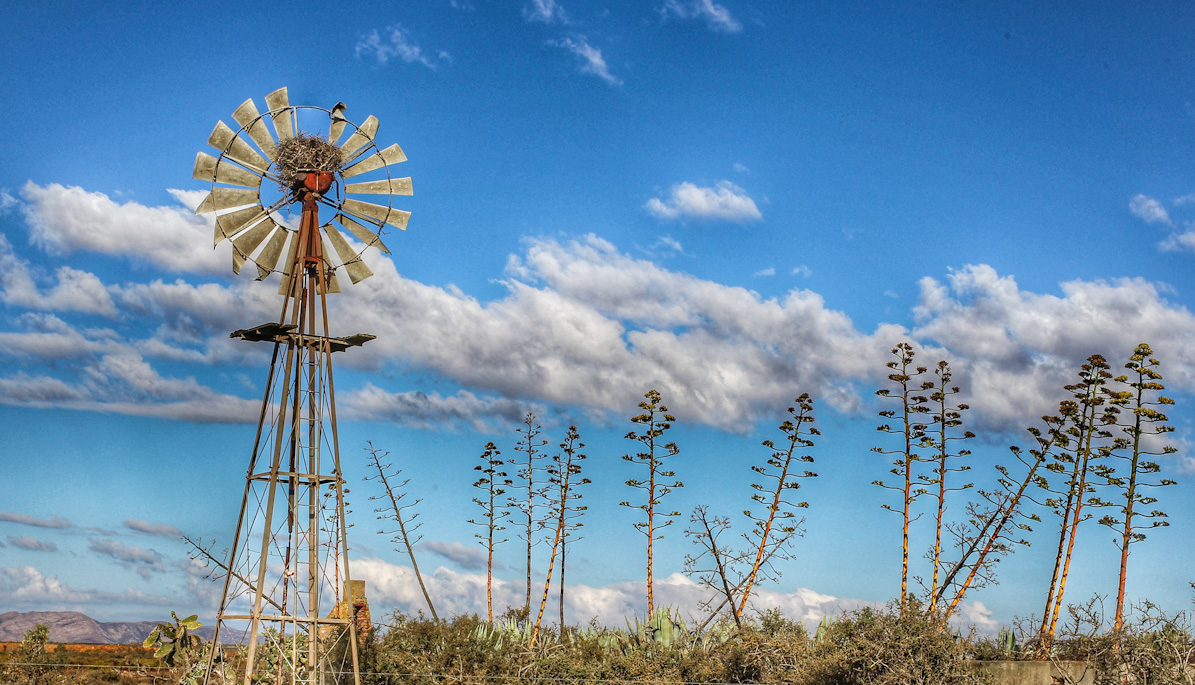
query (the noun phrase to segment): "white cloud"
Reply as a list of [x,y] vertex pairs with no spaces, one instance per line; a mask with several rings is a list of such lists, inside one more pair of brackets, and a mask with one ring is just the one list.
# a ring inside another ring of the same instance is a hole
[[128,546],[118,541],[101,538],[91,538],[88,549],[97,554],[113,559],[121,566],[132,570],[145,579],[149,579],[154,572],[161,572],[165,570],[162,555],[156,551],[135,546]]
[[54,576],[48,577],[32,566],[0,568],[0,596],[5,597],[11,601],[28,603],[69,602],[85,602],[91,599],[88,593],[71,588]]
[[10,512],[0,512],[0,521],[15,523],[36,527],[54,529],[64,529],[73,528],[75,524],[64,518],[56,515],[52,515],[47,519],[40,519],[27,515]]
[[1161,369],[1167,384],[1191,388],[1195,383],[1195,349],[1188,344],[1195,334],[1195,317],[1184,308],[1167,303],[1155,285],[1139,278],[1111,281],[1072,281],[1061,284],[1062,296],[1044,295],[1022,291],[1011,276],[1001,276],[987,265],[971,265],[950,274],[945,285],[929,277],[921,280],[921,296],[915,312],[919,324],[913,337],[944,346],[955,367],[956,376],[981,422],[993,427],[1012,429],[1029,419],[1056,410],[1064,384],[1074,382],[1079,365],[1091,354],[1103,354],[1115,370],[1120,369],[1138,343],[1149,342],[1165,366]]
[[349,392],[339,403],[347,418],[397,423],[405,426],[426,429],[444,429],[450,426],[467,426],[478,432],[492,432],[516,426],[529,410],[543,417],[548,410],[539,405],[506,398],[479,397],[469,391],[459,391],[454,395],[446,397],[434,392],[430,394],[420,391],[389,393],[368,382],[363,388]]
[[36,284],[27,262],[16,257],[5,235],[0,234],[0,298],[7,304],[26,308],[57,311],[77,311],[114,316],[116,311],[109,293],[100,280],[93,274],[66,266],[59,267],[55,274],[55,284],[50,290],[42,292]]
[[812,271],[808,266],[804,265],[798,265],[791,270],[791,274],[800,276],[807,277],[812,276]]
[[770,267],[756,271],[753,275],[757,277],[767,277],[774,276],[776,272],[775,267]]
[[[385,65],[392,59],[397,58],[406,63],[418,63],[434,70],[438,67],[437,62],[428,57],[400,25],[393,25],[382,30],[374,29],[360,39],[355,47],[356,57],[369,56],[373,58],[381,65]],[[447,52],[439,51],[437,56],[440,62],[450,62],[451,59]]]
[[29,551],[38,551],[53,552],[58,550],[57,546],[54,542],[48,541],[44,541],[28,536],[8,536],[7,540],[10,545],[17,548]]
[[567,23],[567,17],[563,8],[553,0],[532,0],[530,5],[525,7],[523,11],[524,18],[530,21],[536,21],[549,24],[554,22]]
[[673,17],[684,19],[697,19],[704,20],[709,28],[717,32],[730,33],[736,33],[742,30],[742,24],[734,18],[727,8],[710,0],[666,0],[659,11],[664,18]]
[[485,571],[487,564],[487,553],[481,548],[475,545],[469,546],[459,542],[427,541],[417,546],[420,551],[424,550],[441,557],[455,564],[468,571]]
[[1189,228],[1181,233],[1172,233],[1163,241],[1159,245],[1164,251],[1189,252],[1195,252],[1195,228]]
[[1143,194],[1138,194],[1131,199],[1129,205],[1130,211],[1136,216],[1148,224],[1157,224],[1172,225],[1172,221],[1166,210],[1159,201]]
[[622,85],[622,80],[610,73],[608,66],[602,55],[601,50],[590,45],[584,36],[572,36],[549,42],[550,45],[563,48],[581,58],[582,62],[580,72],[597,76],[611,86],[617,87]]
[[[135,202],[117,203],[102,193],[54,184],[42,186],[27,181],[21,191],[23,209],[33,242],[51,253],[70,254],[79,251],[89,251],[116,256],[128,256],[147,260],[163,268],[188,273],[226,273],[230,271],[229,259],[210,249],[214,218],[197,217],[183,207],[148,207]],[[179,200],[189,196],[174,192]]]
[[739,163],[734,163],[732,168],[735,172],[740,173],[749,173],[750,169],[743,164]]
[[669,197],[665,200],[653,198],[648,201],[645,206],[649,213],[661,219],[675,219],[690,218],[741,222],[762,220],[762,215],[753,199],[747,195],[745,190],[731,182],[723,180],[717,183],[715,187],[700,187],[688,181],[672,186]]
[[[629,618],[643,615],[646,592],[642,581],[626,581],[604,586],[575,585],[566,587],[565,618],[567,623],[584,625],[594,620],[603,625],[620,626]],[[367,593],[376,612],[378,607],[395,608],[409,614],[426,608],[425,602],[412,569],[374,558],[353,560],[353,576],[367,581]],[[864,606],[877,604],[823,594],[804,588],[795,588],[789,593],[758,587],[753,593],[755,607],[778,607],[787,617],[813,627],[827,614],[834,615]],[[480,573],[458,573],[442,567],[429,574],[424,574],[424,580],[440,615],[477,613],[484,616],[486,612],[486,576]],[[656,605],[673,607],[689,618],[700,614],[699,605],[710,598],[713,592],[679,573],[654,580]],[[523,605],[525,586],[521,583],[494,577],[493,582],[494,614],[500,614],[508,608]],[[558,589],[553,586],[545,613],[546,617],[559,616]],[[533,600],[538,603],[543,586],[541,580]]]
[[139,519],[126,518],[122,523],[124,527],[134,531],[148,535],[165,537],[170,538],[178,538],[182,536],[182,532],[177,528],[171,525],[163,523],[154,523]]

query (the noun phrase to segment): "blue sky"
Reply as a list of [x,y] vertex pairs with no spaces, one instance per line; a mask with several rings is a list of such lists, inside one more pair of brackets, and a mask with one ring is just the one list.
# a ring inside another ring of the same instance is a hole
[[[576,422],[590,454],[587,531],[569,558],[577,621],[640,610],[643,556],[625,510],[629,417],[645,390],[657,387],[678,417],[675,508],[687,512],[700,503],[731,516],[748,504],[751,473],[786,406],[803,391],[813,395],[823,436],[814,451],[821,477],[807,484],[807,534],[765,599],[796,615],[892,598],[899,590],[899,525],[872,480],[886,476],[874,400],[892,344],[912,340],[927,363],[949,358],[972,409],[974,479],[980,484],[1058,400],[1085,356],[1102,352],[1118,368],[1140,341],[1153,344],[1173,397],[1176,455],[1162,465],[1180,483],[1159,497],[1173,524],[1134,549],[1129,594],[1180,609],[1189,599],[1192,396],[1195,386],[1195,324],[1191,272],[1195,240],[1191,12],[1189,4],[876,4],[683,0],[616,2],[428,0],[378,7],[345,3],[315,15],[265,3],[236,9],[82,2],[8,7],[0,91],[15,123],[0,143],[0,407],[6,438],[0,448],[8,485],[0,513],[0,609],[78,609],[103,619],[156,618],[170,610],[211,612],[214,593],[177,539],[178,532],[229,543],[268,356],[227,333],[275,317],[277,289],[231,273],[227,243],[212,251],[210,219],[191,215],[207,188],[190,171],[212,128],[242,102],[287,86],[292,104],[346,105],[349,120],[379,117],[378,143],[403,145],[414,187],[409,231],[386,236],[393,255],[367,254],[376,276],[334,297],[334,325],[380,337],[337,358],[345,472],[352,484],[354,556],[378,607],[419,608],[408,571],[371,519],[363,449],[366,439],[392,452],[422,502],[425,567],[446,611],[479,611],[470,470],[489,439],[511,456],[518,416],[538,412],[553,444]],[[1037,612],[1050,574],[1050,520],[1032,535],[1033,546],[1002,563],[1002,585],[974,593],[968,616],[983,628]],[[1115,592],[1116,553],[1104,528],[1082,529],[1070,598]],[[659,545],[657,575],[678,607],[701,595],[677,574],[690,548],[679,522]],[[515,542],[500,550],[503,596],[517,603],[523,571]],[[929,545],[925,519],[914,532],[914,550]]]

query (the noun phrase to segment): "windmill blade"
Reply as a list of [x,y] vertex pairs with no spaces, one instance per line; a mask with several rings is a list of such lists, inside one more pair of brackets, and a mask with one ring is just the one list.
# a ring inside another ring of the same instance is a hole
[[259,273],[257,280],[261,280],[273,272],[288,238],[292,232],[282,229],[273,234],[255,261]]
[[388,166],[406,161],[407,157],[398,144],[393,144],[384,150],[368,157],[342,171],[342,177],[347,179],[382,167]]
[[260,187],[263,176],[232,164],[219,164],[220,160],[203,152],[198,152],[193,173],[195,179],[253,188]]
[[388,255],[390,251],[385,245],[378,234],[369,228],[360,224],[351,218],[341,213],[335,219],[351,232],[356,238],[368,246],[372,246],[377,248]]
[[208,197],[210,201],[214,211],[236,208],[251,204],[260,203],[260,195],[259,190],[234,188],[218,188],[213,189]]
[[257,248],[278,226],[271,219],[258,224],[233,241],[234,272],[239,274],[240,267],[244,262]]
[[233,112],[232,116],[236,122],[242,126],[266,156],[272,161],[276,153],[276,144],[272,135],[263,120],[253,100],[249,98]]
[[381,180],[360,183],[348,184],[344,187],[345,193],[369,194],[413,195],[411,177]]
[[[282,271],[283,277],[277,294],[283,295],[294,294],[294,291],[300,290],[297,278],[292,279],[291,275],[296,257],[299,240],[296,238],[290,240],[288,252]],[[293,285],[293,291],[288,292],[291,288]]]
[[269,168],[269,162],[259,154],[222,121],[219,121],[209,138],[208,144],[220,151],[224,156],[241,165],[264,174]]
[[380,205],[351,199],[345,199],[342,205],[342,210],[371,221],[379,226],[388,224],[405,231],[410,213]]
[[328,141],[330,144],[334,144],[338,141],[344,130],[347,120],[344,115],[346,108],[344,102],[339,102],[332,108],[330,116],[331,118]]
[[217,245],[225,239],[234,237],[238,233],[264,219],[268,216],[267,211],[259,206],[251,206],[246,208],[218,216],[216,221],[213,246]]
[[326,235],[350,278],[351,282],[355,284],[373,274],[361,258],[353,249],[332,223],[324,226]]
[[283,87],[266,96],[266,101],[280,142],[289,139],[294,135],[291,117],[293,110],[289,105],[287,88]]
[[359,155],[366,145],[372,143],[378,129],[379,123],[375,116],[370,115],[357,130],[341,146],[342,155],[344,159],[344,163],[347,163]]

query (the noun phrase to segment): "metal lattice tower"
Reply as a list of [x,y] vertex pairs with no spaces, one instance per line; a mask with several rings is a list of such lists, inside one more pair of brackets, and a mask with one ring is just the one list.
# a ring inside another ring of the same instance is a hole
[[[250,98],[232,114],[241,129],[236,131],[219,121],[208,142],[221,153],[216,157],[199,152],[194,177],[212,182],[212,190],[196,213],[216,213],[214,244],[229,240],[233,248],[233,270],[238,273],[247,260],[257,265],[258,281],[281,272],[282,309],[277,321],[231,333],[244,341],[273,343],[273,352],[233,541],[226,564],[214,642],[240,642],[241,651],[212,648],[204,677],[206,683],[359,683],[358,640],[369,627],[357,614],[346,536],[344,485],[339,456],[332,354],[373,340],[372,334],[333,337],[328,329],[328,294],[340,291],[335,272],[343,269],[355,283],[373,274],[361,259],[367,246],[388,252],[379,235],[387,225],[405,229],[410,213],[391,208],[389,195],[411,195],[410,178],[392,179],[387,167],[406,159],[397,144],[380,151],[373,141],[379,123],[372,115],[359,128],[346,120],[342,103],[330,109],[290,106],[285,87],[266,96],[267,112],[262,115]],[[298,228],[280,224],[276,211],[293,204],[302,205]],[[295,133],[311,120],[327,123],[327,135]],[[343,197],[349,194],[386,195],[386,206]],[[277,201],[262,201],[262,184],[268,179],[277,185]],[[320,206],[331,209],[332,220],[320,225]],[[345,180],[362,174],[375,179],[345,184]],[[343,143],[336,145],[349,126],[355,130]],[[337,224],[356,240],[350,243]]]

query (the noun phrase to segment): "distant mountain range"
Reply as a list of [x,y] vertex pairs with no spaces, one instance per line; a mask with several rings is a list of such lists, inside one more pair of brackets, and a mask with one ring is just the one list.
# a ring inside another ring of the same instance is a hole
[[[49,629],[49,641],[55,643],[99,644],[134,644],[143,642],[146,637],[160,622],[156,621],[122,622],[99,622],[79,612],[0,612],[0,641],[19,642],[26,633],[38,624],[45,624]],[[213,634],[213,627],[205,625],[195,633],[209,641]]]

